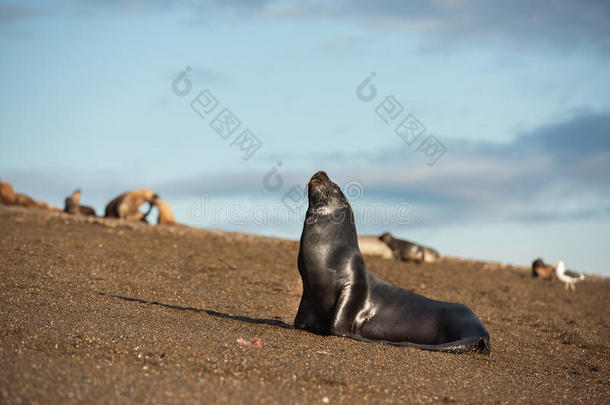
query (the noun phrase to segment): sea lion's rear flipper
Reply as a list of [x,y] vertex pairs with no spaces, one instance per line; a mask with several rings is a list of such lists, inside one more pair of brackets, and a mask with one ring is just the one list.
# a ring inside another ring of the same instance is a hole
[[475,352],[483,354],[490,354],[490,341],[489,336],[481,336],[477,337],[472,337],[463,339],[453,342],[445,343],[437,345],[411,345],[426,350],[439,351],[453,353],[460,353]]

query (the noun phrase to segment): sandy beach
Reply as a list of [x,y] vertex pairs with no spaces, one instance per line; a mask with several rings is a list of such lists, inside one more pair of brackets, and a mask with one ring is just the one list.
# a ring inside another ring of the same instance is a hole
[[[12,207],[0,206],[0,403],[254,403],[503,403],[606,404],[610,402],[610,280],[593,276],[566,292],[562,283],[533,279],[527,269],[451,259],[420,265],[366,256],[368,269],[389,282],[431,298],[467,304],[481,319],[491,335],[491,354],[447,354],[312,334],[291,328],[302,289],[296,263],[299,242],[176,226],[158,227]],[[238,345],[239,338],[247,342],[259,338],[261,347]]]

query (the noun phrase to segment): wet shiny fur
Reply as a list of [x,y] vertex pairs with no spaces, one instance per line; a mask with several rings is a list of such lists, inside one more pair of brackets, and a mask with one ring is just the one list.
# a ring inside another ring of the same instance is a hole
[[295,320],[295,327],[316,333],[343,336],[360,340],[375,341],[396,345],[419,347],[423,349],[456,352],[478,351],[489,354],[489,335],[481,322],[473,312],[462,304],[435,301],[392,285],[378,278],[367,269],[359,249],[353,213],[347,200],[337,185],[331,181],[324,172],[317,172],[311,179],[308,186],[309,205],[300,242],[298,266],[303,283],[303,294]]

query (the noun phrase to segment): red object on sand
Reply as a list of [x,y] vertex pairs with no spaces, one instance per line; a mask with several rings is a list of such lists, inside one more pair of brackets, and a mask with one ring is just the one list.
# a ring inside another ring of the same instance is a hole
[[251,341],[247,341],[241,338],[237,339],[237,342],[239,345],[253,347],[257,348],[261,348],[262,346],[262,344],[260,340],[256,337],[254,337]]

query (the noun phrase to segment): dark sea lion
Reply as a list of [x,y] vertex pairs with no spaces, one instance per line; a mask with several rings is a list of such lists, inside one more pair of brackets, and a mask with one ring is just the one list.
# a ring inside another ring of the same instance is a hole
[[65,205],[64,212],[74,214],[78,214],[88,216],[96,216],[95,210],[91,207],[80,204],[81,192],[82,190],[78,189],[73,192],[71,196],[67,197],[65,200]]
[[395,260],[410,261],[414,261],[421,264],[424,260],[424,250],[422,246],[406,240],[394,238],[390,233],[386,232],[379,237],[381,241],[385,242],[392,251]]
[[79,214],[87,216],[97,216],[95,209],[89,206],[83,205],[79,205]]
[[[153,190],[145,188],[134,191],[126,192],[118,196],[108,203],[105,209],[105,217],[120,218],[132,221],[139,221],[147,223],[146,217],[148,216],[159,197]],[[149,207],[147,213],[142,213],[139,211],[139,207],[148,201]]]
[[72,214],[78,214],[78,210],[80,203],[81,190],[77,188],[70,196],[65,199],[64,212]]
[[548,280],[549,281],[555,279],[555,273],[556,269],[554,265],[545,264],[541,258],[537,258],[532,264],[532,277],[539,277],[544,280]]
[[462,304],[432,300],[392,285],[376,277],[366,267],[358,245],[354,216],[348,201],[338,186],[330,180],[325,172],[317,172],[308,183],[309,204],[300,241],[298,267],[303,282],[303,294],[294,323],[296,328],[323,334],[330,334],[368,341],[376,341],[389,344],[452,352],[475,351],[489,353],[489,335],[482,323],[472,311]]

